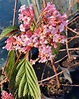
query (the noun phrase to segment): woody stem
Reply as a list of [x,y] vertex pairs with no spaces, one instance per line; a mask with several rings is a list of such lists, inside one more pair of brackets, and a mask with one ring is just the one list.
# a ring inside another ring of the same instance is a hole
[[53,69],[56,76],[56,79],[58,88],[60,88],[60,84],[57,73],[55,66],[53,61],[51,60],[52,65],[52,69]]

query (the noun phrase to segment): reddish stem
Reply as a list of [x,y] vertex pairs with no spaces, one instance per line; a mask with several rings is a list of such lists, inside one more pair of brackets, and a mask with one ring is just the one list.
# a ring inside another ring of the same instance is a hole
[[43,7],[45,8],[47,4],[46,1],[47,0],[42,0],[43,2]]
[[79,0],[75,0],[78,2],[79,2]]
[[25,57],[26,60],[29,61],[29,51],[27,51]]
[[58,88],[60,88],[60,84],[57,73],[55,66],[53,61],[51,59],[52,67],[56,76],[56,79]]

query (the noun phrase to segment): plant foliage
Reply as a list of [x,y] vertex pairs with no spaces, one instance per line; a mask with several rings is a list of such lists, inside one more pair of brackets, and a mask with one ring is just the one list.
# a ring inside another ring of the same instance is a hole
[[9,55],[6,69],[5,70],[7,74],[9,81],[10,79],[9,87],[11,92],[15,95],[16,99],[27,99],[25,98],[30,99],[41,99],[40,95],[40,91],[36,75],[32,66],[26,59],[22,59],[16,66],[14,63],[15,58],[13,57],[14,53],[14,51],[10,51],[12,52],[9,52]]
[[27,96],[27,95],[33,97],[33,99],[41,99],[40,96],[40,92],[39,87],[35,73],[31,65],[27,60],[23,59],[24,60],[20,60],[22,61],[18,64],[16,70],[17,68],[18,72],[16,76],[16,84],[18,87],[18,96],[19,98]]
[[14,32],[14,31],[19,29],[18,28],[17,26],[8,26],[7,28],[3,29],[2,33],[0,35],[0,39],[1,39],[6,36],[10,34],[11,33],[12,36],[12,33],[10,32]]
[[12,73],[14,67],[15,61],[15,59],[14,50],[10,51],[9,50],[8,57],[8,58],[6,62],[5,72],[7,76],[7,77],[9,80]]

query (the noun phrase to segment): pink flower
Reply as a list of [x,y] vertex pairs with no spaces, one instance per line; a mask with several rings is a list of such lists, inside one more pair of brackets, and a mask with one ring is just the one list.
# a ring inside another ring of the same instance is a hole
[[66,41],[66,37],[62,35],[61,35],[59,43],[60,43],[64,44]]
[[56,10],[54,3],[53,5],[49,3],[51,2],[48,2],[46,7],[44,8],[42,12],[43,12],[43,16],[46,17],[50,17],[48,16],[52,15],[53,11]]
[[25,30],[29,28],[31,24],[32,20],[33,22],[34,14],[34,10],[32,9],[32,5],[31,5],[27,7],[24,5],[20,7],[19,11],[20,13],[18,19],[23,22],[22,23],[20,26],[20,30],[24,32],[25,32]]
[[20,25],[20,30],[23,32],[25,32],[25,28],[23,24]]
[[19,10],[19,12],[21,12],[25,10],[26,9],[26,5],[22,5]]
[[59,26],[59,28],[60,32],[64,31],[65,27],[63,23],[62,22]]
[[29,31],[25,32],[25,35],[30,38],[33,34],[32,35],[32,31],[28,30]]
[[15,50],[19,50],[23,52],[27,51],[31,49],[32,46],[33,48],[33,42],[32,44],[31,38],[32,34],[31,31],[26,31],[28,32],[24,32],[18,36],[13,36],[16,41],[12,44],[14,44],[13,47]]
[[62,18],[65,22],[67,19],[67,14],[63,14],[61,17],[61,20]]
[[20,21],[24,18],[23,14],[17,14],[19,15],[18,18]]
[[39,38],[40,40],[40,35],[38,34],[33,34],[30,39],[32,41],[33,45],[33,46],[38,48],[39,44],[40,46]]
[[14,99],[13,95],[10,93],[5,92],[7,91],[2,91],[2,99]]
[[28,14],[32,17],[30,18],[34,18],[34,11],[32,7],[32,5],[30,5],[29,7],[28,5],[29,11],[30,14]]
[[21,48],[20,47],[20,51],[25,53],[26,52],[31,50],[31,47],[29,46],[25,46]]
[[56,18],[53,16],[51,16],[47,18],[47,21],[49,25],[56,26]]
[[31,5],[27,7],[24,5],[20,7],[19,12],[21,13],[20,15],[19,13],[20,17],[22,13],[22,17],[23,16],[26,17],[28,17],[32,19],[34,18],[34,10],[32,9],[32,5]]
[[53,15],[56,19],[57,18],[61,17],[61,14],[56,10],[53,11]]
[[[16,49],[14,50],[18,50],[24,53],[26,53],[26,51],[29,51],[34,47],[38,48],[39,52],[39,54],[38,58],[40,59],[39,62],[45,62],[54,58],[55,56],[56,55],[52,55],[52,48],[57,48],[57,43],[64,43],[66,40],[65,36],[62,36],[64,35],[60,32],[63,32],[67,24],[67,18],[66,14],[61,15],[54,5],[48,2],[46,7],[42,10],[41,14],[41,18],[40,18],[39,22],[35,22],[38,24],[32,23],[34,22],[33,18],[34,20],[34,10],[32,9],[32,5],[31,5],[27,7],[24,5],[20,7],[19,11],[20,13],[18,18],[20,21],[21,22],[20,29],[22,32],[19,34],[12,37],[12,40],[11,37],[6,41],[6,45],[5,48],[9,50]],[[33,24],[33,30],[31,30],[30,26],[32,26]]]
[[23,9],[21,13],[25,16],[30,17],[33,19],[34,17],[34,10],[33,10],[31,5],[29,6],[24,10]]
[[62,15],[58,18],[63,25],[66,26],[68,23],[67,16],[68,15],[64,14]]
[[53,37],[53,42],[58,42],[60,38],[60,34],[55,34]]
[[9,38],[5,41],[6,45],[2,48],[6,48],[8,50],[12,50],[13,48],[13,44],[15,41],[16,40],[12,37]]
[[52,47],[48,45],[47,46],[45,45],[41,45],[39,48],[39,58],[41,59],[38,61],[42,63],[52,59],[56,56],[52,54]]
[[66,41],[66,37],[62,35],[58,34],[55,34],[53,37],[53,42],[58,43],[56,42],[60,43],[64,43]]
[[31,21],[31,17],[25,16],[24,18],[23,16],[23,20],[25,25],[29,25]]

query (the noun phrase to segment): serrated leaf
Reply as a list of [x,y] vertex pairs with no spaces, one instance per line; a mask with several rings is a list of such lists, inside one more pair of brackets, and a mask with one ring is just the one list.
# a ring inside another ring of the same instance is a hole
[[[24,96],[24,94],[26,95],[28,92],[27,88],[25,92],[23,95],[22,93],[24,92],[24,87],[28,88],[27,87],[27,84],[25,79],[26,77],[25,76],[27,75],[24,74],[20,82],[18,92],[18,96],[22,97],[23,96]],[[22,96],[21,96],[21,95],[22,95]]]
[[18,30],[18,27],[14,26],[10,26],[4,29],[3,30],[1,34],[0,35],[0,39],[1,39],[10,33],[16,30]]
[[16,82],[18,86],[23,76],[24,72],[24,66],[23,68],[24,64],[24,60],[20,61],[21,62],[17,65],[16,70],[18,71],[17,73]]
[[26,94],[27,92],[25,91],[29,91],[25,89],[27,89],[27,82],[24,87],[23,96],[23,97],[27,95]]
[[14,68],[15,60],[14,50],[10,51],[9,50],[7,62],[5,69],[5,72],[7,76],[8,79],[10,79],[13,68]]
[[[9,82],[10,80],[9,85],[9,89],[11,93],[15,96],[15,99],[22,99],[20,98],[18,96],[18,86],[16,84],[16,76],[20,67],[20,66],[23,62],[22,60],[19,64],[19,66],[17,62],[17,65],[16,63],[12,71],[11,76]],[[23,99],[25,98],[21,98]]]
[[29,62],[27,60],[23,59],[22,62],[21,60],[17,67],[19,68],[18,71],[18,72],[16,76],[16,84],[18,87],[18,96],[19,98],[24,97],[26,97],[28,94],[28,98],[30,96],[34,99],[41,99],[40,95],[40,91],[37,79],[33,68]]
[[[36,82],[37,80],[36,74],[35,73],[33,69],[34,68],[30,68],[32,67],[30,63],[27,61],[27,64],[26,62],[28,73],[27,71],[28,75],[29,78],[29,74],[32,79],[30,79],[34,81],[33,82],[32,84]],[[35,79],[33,76],[31,75],[35,75]],[[34,85],[38,87],[38,84]]]

